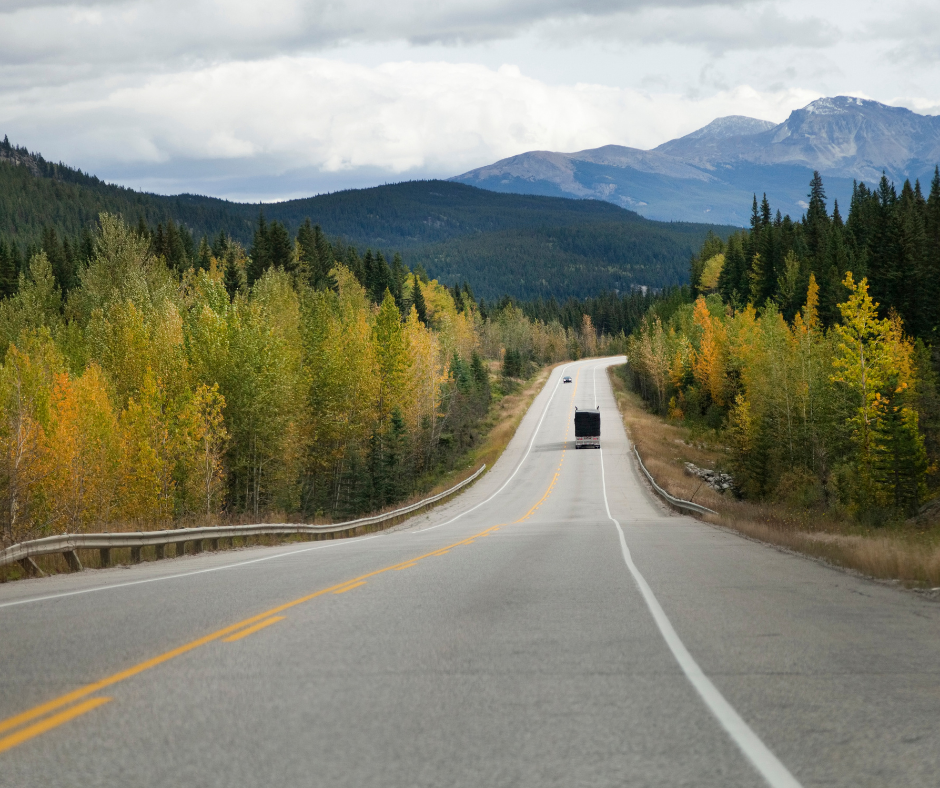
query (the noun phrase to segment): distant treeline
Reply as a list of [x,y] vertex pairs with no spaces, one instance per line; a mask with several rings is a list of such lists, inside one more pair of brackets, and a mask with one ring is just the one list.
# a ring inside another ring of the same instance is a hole
[[[264,205],[265,220],[281,224],[292,238],[307,219],[327,229],[332,240],[342,238],[355,248],[379,250],[390,260],[396,250],[409,268],[423,267],[434,278],[452,285],[470,282],[478,296],[492,300],[507,294],[519,299],[586,297],[640,285],[661,288],[686,283],[688,258],[700,247],[710,228],[725,238],[732,229],[696,224],[654,222],[606,202],[491,192],[447,181],[415,181]],[[202,238],[211,246],[220,233],[247,249],[252,246],[262,206],[193,195],[159,196],[111,185],[63,164],[50,164],[38,155],[5,142],[0,145],[0,239],[21,271],[34,250],[50,245],[49,231],[56,233],[66,255],[81,255],[82,238],[93,232],[100,211],[122,216],[129,225],[162,226],[167,239],[166,261],[197,257]]]
[[940,171],[936,170],[926,197],[919,182],[905,181],[899,193],[884,175],[874,190],[859,182],[854,185],[848,216],[843,218],[837,201],[829,215],[822,178],[817,171],[811,183],[806,214],[799,220],[773,213],[765,195],[760,205],[754,197],[750,229],[731,234],[726,243],[714,236],[693,260],[691,274],[692,294],[718,292],[726,303],[740,307],[750,303],[762,308],[769,300],[791,321],[804,304],[810,275],[814,275],[819,288],[819,318],[826,327],[840,319],[838,306],[849,296],[843,280],[850,270],[857,281],[866,277],[872,298],[879,303],[883,315],[893,310],[901,317],[908,332],[919,338],[932,339],[940,325]]

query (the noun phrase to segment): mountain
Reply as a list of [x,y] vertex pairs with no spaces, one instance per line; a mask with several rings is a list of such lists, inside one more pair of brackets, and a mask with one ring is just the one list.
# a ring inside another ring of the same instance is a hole
[[261,210],[267,221],[280,220],[292,234],[308,217],[331,237],[340,238],[364,251],[368,248],[390,255],[399,251],[410,268],[422,264],[431,275],[450,285],[468,280],[478,297],[493,299],[508,294],[518,298],[587,297],[604,290],[628,290],[634,286],[662,287],[688,282],[688,260],[712,230],[725,237],[733,228],[687,223],[660,223],[604,201],[498,193],[448,181],[414,181],[262,205],[239,203],[196,195],[159,196],[108,184],[63,164],[46,163],[42,157],[5,142],[0,143],[0,243],[15,242],[19,248],[40,244],[45,227],[53,227],[60,237],[76,239],[104,211],[121,214],[130,224],[166,225],[168,219],[186,227],[197,242],[203,234],[211,239],[222,231],[249,247]]
[[847,205],[854,179],[874,185],[884,172],[899,184],[906,178],[928,180],[940,159],[940,117],[919,115],[909,110],[856,97],[822,98],[793,113],[781,124],[739,116],[722,117],[694,132],[647,151],[614,145],[572,153],[532,151],[459,175],[452,180],[496,191],[602,199],[658,220],[706,221],[743,225],[749,219],[752,195],[766,192],[774,208],[798,217],[803,211],[813,170],[821,171],[829,196]]

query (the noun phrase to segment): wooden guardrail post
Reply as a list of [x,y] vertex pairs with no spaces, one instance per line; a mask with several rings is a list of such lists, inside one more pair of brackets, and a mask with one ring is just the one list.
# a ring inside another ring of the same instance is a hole
[[68,565],[70,571],[75,572],[83,571],[82,565],[75,551],[74,550],[64,551],[63,555]]
[[35,563],[30,557],[26,557],[19,560],[18,562],[25,573],[28,577],[43,576],[45,574]]
[[109,567],[111,562],[110,561],[110,548],[100,548],[99,550],[100,566],[103,568]]
[[156,560],[160,560],[164,559],[165,555],[165,545],[159,544],[154,546],[155,548],[155,556]]
[[185,541],[181,541],[177,542],[176,541],[175,552],[176,557],[182,557],[185,553]]
[[138,546],[130,548],[131,554],[131,562],[136,564],[141,562],[141,548]]

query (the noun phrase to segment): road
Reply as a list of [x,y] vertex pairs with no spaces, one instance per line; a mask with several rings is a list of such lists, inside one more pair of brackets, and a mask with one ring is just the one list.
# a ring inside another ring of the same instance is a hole
[[[940,776],[940,604],[825,567],[665,510],[639,481],[604,368],[611,362],[587,360],[556,369],[497,465],[469,491],[391,531],[354,539],[225,552],[0,585],[0,786],[468,786],[938,786]],[[598,404],[602,412],[603,450],[573,450],[573,409]]]

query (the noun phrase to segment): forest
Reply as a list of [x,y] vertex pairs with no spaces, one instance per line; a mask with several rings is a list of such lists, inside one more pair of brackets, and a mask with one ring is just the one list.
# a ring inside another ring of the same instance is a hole
[[306,220],[293,235],[280,222],[259,220],[248,248],[222,233],[197,243],[174,223],[129,225],[116,215],[102,213],[94,229],[70,241],[49,228],[20,271],[5,262],[0,317],[0,522],[3,545],[52,533],[136,529],[187,519],[208,522],[239,516],[347,517],[381,508],[430,488],[443,474],[465,465],[469,450],[479,443],[492,403],[545,363],[621,349],[623,340],[598,332],[584,314],[576,326],[529,318],[511,300],[485,309],[468,285],[449,287],[380,253],[330,242],[319,226]]
[[191,260],[202,238],[214,239],[221,233],[247,247],[251,243],[262,210],[267,221],[278,221],[293,236],[307,218],[328,230],[332,242],[340,238],[360,249],[380,250],[389,258],[397,251],[410,268],[421,266],[437,279],[452,286],[468,280],[480,297],[492,300],[507,294],[519,299],[589,297],[605,290],[626,292],[633,286],[664,287],[687,282],[688,260],[712,229],[724,239],[733,228],[698,224],[654,222],[606,202],[496,193],[448,181],[416,181],[340,192],[258,206],[193,195],[159,196],[111,185],[62,164],[52,164],[5,139],[0,144],[0,241],[15,254],[22,268],[50,230],[73,244],[92,231],[101,211],[122,215],[129,223],[176,228]]
[[630,373],[634,386],[655,411],[672,419],[718,431],[730,448],[738,493],[751,499],[798,498],[806,504],[836,508],[876,525],[915,513],[922,502],[937,492],[940,457],[940,404],[936,334],[940,320],[936,288],[940,285],[940,171],[936,171],[926,197],[919,183],[905,182],[900,192],[884,176],[876,190],[857,183],[844,221],[837,203],[828,211],[824,186],[818,172],[811,181],[807,213],[797,221],[772,213],[766,197],[759,206],[755,195],[750,228],[723,240],[711,236],[691,262],[691,303],[663,302],[653,306],[629,341]]

